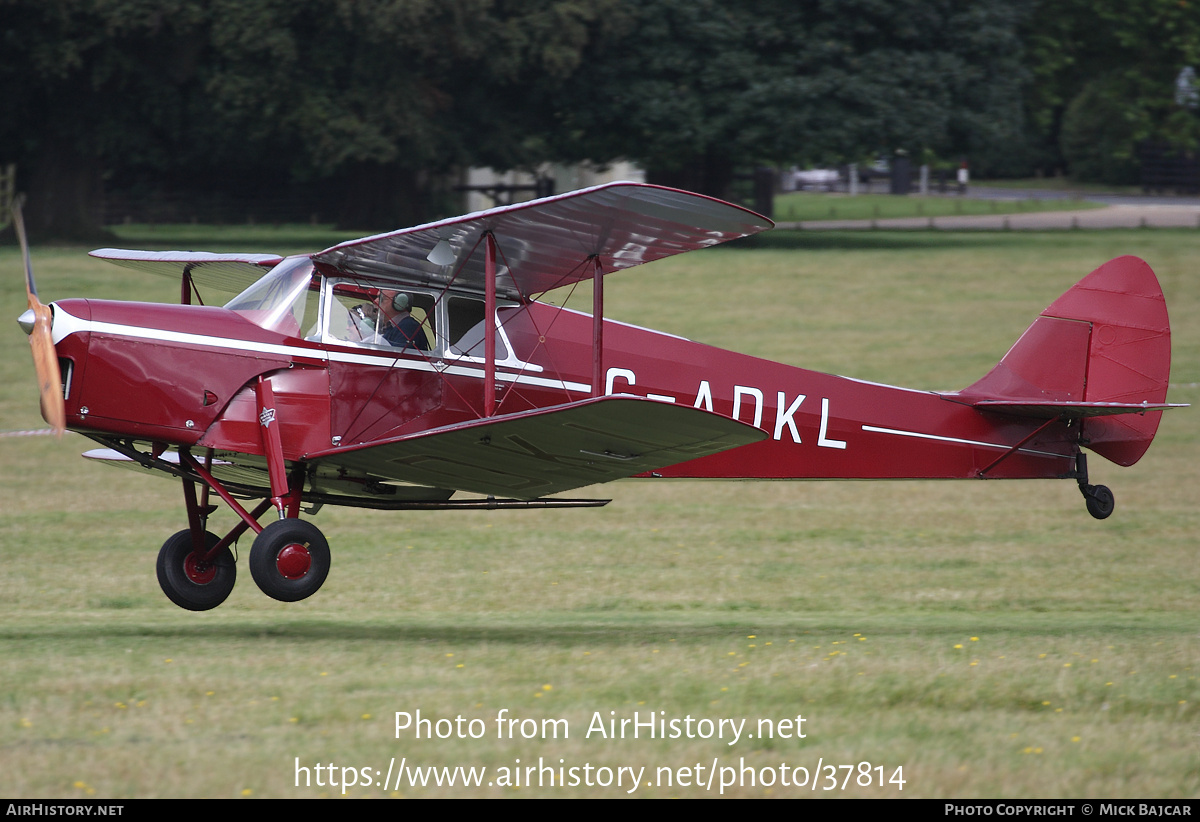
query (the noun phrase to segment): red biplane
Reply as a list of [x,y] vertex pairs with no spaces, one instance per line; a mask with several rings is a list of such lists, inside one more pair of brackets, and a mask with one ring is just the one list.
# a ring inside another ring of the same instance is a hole
[[[214,608],[229,596],[237,574],[230,546],[248,529],[256,533],[247,563],[258,586],[270,597],[293,602],[316,593],[330,569],[330,549],[319,529],[299,516],[329,504],[400,510],[603,505],[605,500],[565,499],[553,495],[621,478],[1063,478],[1076,480],[1093,517],[1108,517],[1115,503],[1107,487],[1089,485],[1084,447],[1121,465],[1133,465],[1150,445],[1166,405],[1170,352],[1169,321],[1159,283],[1144,261],[1124,256],[1100,267],[1044,310],[996,367],[976,383],[954,394],[911,390],[812,372],[602,318],[605,274],[770,229],[772,222],[746,209],[707,197],[654,186],[616,183],[357,240],[304,256],[97,250],[92,257],[181,278],[181,306],[67,298],[44,307],[37,299],[26,253],[30,309],[20,319],[32,342],[47,422],[80,432],[104,447],[84,455],[103,462],[155,469],[181,479],[188,527],[166,540],[158,556],[157,577],[170,600],[192,611]],[[590,280],[592,316],[536,301],[543,292]],[[206,530],[216,494],[241,522],[222,538]],[[205,284],[243,291],[223,307],[192,304]]]

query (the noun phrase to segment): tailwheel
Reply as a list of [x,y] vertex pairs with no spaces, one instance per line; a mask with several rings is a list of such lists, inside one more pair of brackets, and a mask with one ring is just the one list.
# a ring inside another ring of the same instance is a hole
[[[191,530],[183,530],[170,537],[160,549],[157,562],[157,575],[160,586],[170,600],[184,609],[195,611],[209,610],[223,603],[232,591],[236,580],[236,566],[231,552],[226,548],[210,561],[204,563],[194,551]],[[209,532],[205,532],[205,547],[210,551],[219,541],[219,537]]]
[[257,536],[252,546],[249,558],[249,568],[256,583],[267,596],[286,602],[300,601],[316,593],[326,579],[330,565],[330,554],[328,544],[321,532],[311,523],[297,519],[283,519],[268,524]]
[[1104,519],[1111,515],[1115,507],[1115,498],[1109,487],[1102,485],[1093,486],[1089,485],[1081,488],[1085,498],[1086,507],[1090,515],[1097,519]]
[[1088,483],[1088,475],[1086,455],[1082,451],[1078,451],[1076,455],[1076,469],[1073,475],[1077,479],[1078,488],[1085,498],[1085,502],[1088,513],[1096,519],[1105,519],[1112,514],[1115,507],[1115,498],[1109,487],[1102,485],[1092,485]]

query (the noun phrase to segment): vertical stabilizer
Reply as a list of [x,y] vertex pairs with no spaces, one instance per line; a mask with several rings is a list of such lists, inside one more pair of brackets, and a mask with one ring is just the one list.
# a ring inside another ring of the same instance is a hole
[[[1107,403],[1161,405],[1166,399],[1170,367],[1170,326],[1161,286],[1149,265],[1137,257],[1125,256],[1109,261],[1079,282],[1048,307],[991,372],[959,395],[972,402],[1092,404]],[[1082,414],[1082,443],[1092,450],[1119,465],[1133,465],[1147,450],[1156,432],[1162,411],[1097,415]]]

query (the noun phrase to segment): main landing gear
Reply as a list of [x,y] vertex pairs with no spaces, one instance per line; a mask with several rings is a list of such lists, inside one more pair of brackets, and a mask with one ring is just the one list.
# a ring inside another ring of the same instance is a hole
[[[255,582],[265,595],[284,602],[294,602],[310,597],[318,591],[327,577],[331,562],[328,544],[321,532],[311,523],[295,519],[285,519],[267,524],[255,539],[250,550],[249,567]],[[191,529],[173,534],[160,549],[157,562],[157,575],[160,586],[168,598],[178,606],[193,611],[209,610],[223,603],[233,590],[236,580],[236,566],[230,547],[231,539],[220,540],[215,534],[205,531],[202,550],[194,549]]]
[[[208,610],[222,603],[231,592],[237,575],[229,547],[249,528],[257,534],[250,551],[249,564],[252,577],[265,594],[280,601],[293,602],[315,595],[326,579],[331,562],[328,543],[316,526],[298,519],[305,476],[303,463],[295,465],[289,475],[284,458],[271,380],[261,375],[254,385],[270,491],[254,511],[249,513],[211,473],[213,452],[210,448],[203,466],[184,446],[179,449],[179,467],[184,471],[183,482],[189,528],[171,537],[159,552],[158,569],[159,583],[170,600],[189,610]],[[208,517],[216,507],[208,503],[211,488],[242,520],[221,540],[205,530]],[[264,527],[257,520],[274,506],[280,518]],[[197,498],[195,477],[203,483],[201,495]]]
[[[252,576],[263,593],[279,601],[294,602],[311,596],[319,590],[328,575],[331,560],[328,543],[318,528],[309,522],[298,520],[301,491],[304,479],[301,468],[284,480],[282,491],[263,501],[249,513],[210,472],[211,463],[203,465],[185,449],[180,449],[180,465],[204,481],[198,496],[194,479],[185,477],[182,482],[190,527],[171,536],[160,549],[157,564],[157,574],[160,587],[171,601],[183,608],[195,611],[209,610],[223,603],[232,591],[236,580],[236,568],[230,547],[249,529],[258,533],[251,547],[248,564]],[[208,502],[210,489],[218,494],[242,520],[222,539],[206,530],[207,520],[216,507]],[[273,507],[283,517],[262,527],[257,520]]]

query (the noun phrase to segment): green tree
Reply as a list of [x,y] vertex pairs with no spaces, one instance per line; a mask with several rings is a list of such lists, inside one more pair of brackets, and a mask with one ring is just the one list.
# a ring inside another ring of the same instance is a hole
[[202,3],[179,0],[156,2],[71,2],[67,0],[8,0],[0,4],[0,38],[6,58],[0,63],[0,88],[4,89],[5,116],[0,122],[0,154],[19,165],[20,186],[30,194],[25,219],[32,235],[90,239],[100,234],[95,208],[109,157],[131,153],[164,162],[170,157],[177,132],[197,101],[199,89],[196,83],[197,32],[203,21]]
[[549,94],[575,67],[592,30],[619,16],[619,0],[65,0],[0,0],[0,40],[7,49],[1,72],[8,116],[0,127],[0,160],[17,161],[28,198],[31,234],[90,238],[98,233],[96,206],[102,180],[169,180],[185,186],[236,184],[248,189],[302,183],[329,194],[345,223],[386,229],[429,217],[434,179],[456,165],[487,164],[508,167],[534,162],[553,119]]
[[648,166],[652,179],[723,196],[728,193],[734,167],[759,162],[844,161],[892,150],[985,154],[1010,145],[1021,132],[1021,49],[1017,34],[1023,6],[985,0],[835,0],[732,2],[713,0],[647,0],[634,4],[630,21],[593,41],[579,70],[570,79],[561,118],[567,154],[601,160],[626,155]]
[[1184,67],[1200,68],[1200,8],[1191,0],[1040,0],[1024,32],[1030,58],[1032,80],[1026,94],[1029,118],[1042,152],[1041,164],[1049,171],[1067,167],[1073,175],[1124,182],[1135,165],[1136,146],[1148,139],[1194,150],[1200,143],[1200,119],[1195,111],[1176,101],[1176,80]]
[[1104,182],[1112,184],[1136,184],[1138,177],[1138,165],[1135,154],[1137,140],[1136,127],[1129,115],[1131,108],[1123,96],[1121,82],[1112,75],[1106,75],[1083,86],[1083,90],[1073,98],[1063,114],[1059,143],[1064,158],[1068,162],[1072,179],[1081,181]]

